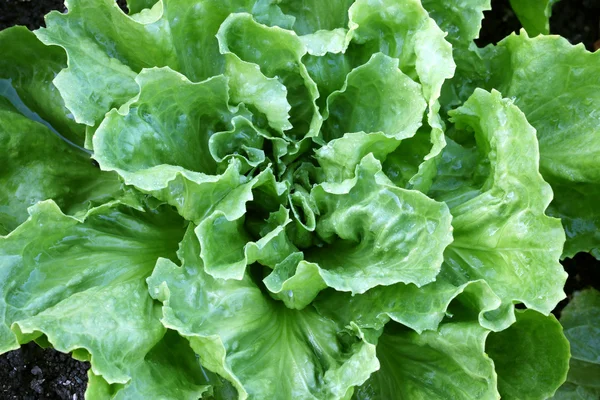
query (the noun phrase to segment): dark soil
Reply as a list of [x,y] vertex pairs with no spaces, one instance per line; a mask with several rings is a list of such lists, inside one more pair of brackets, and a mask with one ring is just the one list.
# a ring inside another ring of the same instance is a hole
[[[550,32],[567,38],[572,44],[583,43],[588,50],[593,51],[600,46],[600,0],[562,0],[554,4],[550,21]],[[485,17],[483,21],[480,37],[476,42],[479,47],[492,43],[496,43],[513,32],[517,32],[521,29],[521,25],[511,8],[509,0],[492,0],[492,10],[484,13]]]
[[[64,4],[64,0],[0,0],[0,30],[15,25],[23,25],[34,31],[41,26],[45,26],[44,19],[44,15],[53,10],[58,10],[62,12],[66,11]],[[117,2],[122,9],[127,11],[126,0],[117,0]]]
[[79,362],[73,359],[68,355],[52,350],[44,350],[33,343],[29,343],[18,350],[7,353],[0,358],[0,399],[7,400],[67,399],[72,400],[84,399],[84,394],[87,383],[87,371],[90,367],[88,362]]
[[[86,386],[89,363],[75,361],[69,356],[51,349],[44,350],[31,342],[18,350],[0,356],[0,400],[32,400],[43,399],[72,400],[83,399]],[[582,43],[592,52],[600,37],[600,0],[562,0],[554,6],[551,22],[551,33],[562,35],[572,43]],[[33,30],[44,25],[43,16],[51,10],[64,11],[63,0],[0,0],[0,30],[15,25],[24,25]],[[572,259],[565,260],[563,264],[569,275],[565,290],[569,296],[554,310],[557,317],[574,292],[590,286],[600,289],[600,262],[587,254],[580,254]],[[480,37],[476,42],[480,46],[497,42],[512,32],[519,30],[521,26],[511,9],[508,0],[492,0],[493,10],[486,12]],[[125,0],[118,0],[120,6],[126,10]]]
[[567,258],[562,263],[566,271],[569,275],[564,290],[568,297],[560,302],[553,312],[558,319],[562,310],[568,303],[572,297],[574,292],[590,287],[600,290],[600,262],[588,253],[580,253],[571,259]]

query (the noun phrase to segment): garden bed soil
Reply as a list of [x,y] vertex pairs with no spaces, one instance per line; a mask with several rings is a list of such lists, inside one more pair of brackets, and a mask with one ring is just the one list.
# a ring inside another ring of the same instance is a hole
[[[51,349],[44,350],[32,342],[18,349],[0,356],[0,399],[13,400],[29,400],[46,399],[69,400],[83,399],[86,386],[89,363],[75,361],[70,356]],[[572,43],[583,43],[590,52],[597,48],[600,37],[600,0],[564,0],[554,5],[551,21],[551,32],[566,37]],[[51,10],[59,10],[64,11],[63,0],[0,0],[0,30],[15,25],[24,25],[33,30],[44,25],[43,16]],[[591,286],[600,290],[600,262],[587,254],[579,254],[575,258],[565,260],[563,264],[569,276],[565,289],[569,297],[561,302],[555,311],[557,315],[568,302],[573,292]],[[520,24],[511,9],[508,0],[492,0],[493,9],[485,13],[482,29],[477,44],[481,46],[497,42],[509,34],[520,29]],[[126,10],[125,0],[117,0],[120,6]]]

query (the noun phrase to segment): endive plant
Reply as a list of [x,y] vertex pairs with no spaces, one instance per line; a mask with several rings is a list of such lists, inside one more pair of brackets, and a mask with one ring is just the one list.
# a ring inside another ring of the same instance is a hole
[[474,45],[489,0],[128,0],[128,15],[111,0],[66,0],[67,13],[48,13],[45,27],[33,32],[19,26],[0,32],[0,235],[0,350],[4,353],[32,340],[91,362],[87,399],[499,399],[543,399],[552,396],[566,378],[571,350],[560,325],[550,313],[562,298],[566,275],[558,260],[584,250],[598,257],[600,214],[594,202],[600,192],[600,56],[555,36],[529,37],[525,31],[482,49]]

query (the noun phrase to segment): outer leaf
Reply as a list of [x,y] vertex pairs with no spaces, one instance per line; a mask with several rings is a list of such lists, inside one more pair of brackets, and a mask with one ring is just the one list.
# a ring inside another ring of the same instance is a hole
[[451,242],[450,215],[445,205],[435,202],[418,192],[396,188],[381,171],[381,164],[371,155],[367,155],[355,170],[355,178],[338,183],[325,183],[315,187],[310,195],[314,198],[321,215],[315,231],[328,245],[305,252],[307,259],[318,263],[323,270],[322,275],[327,285],[337,290],[361,293],[377,285],[389,285],[400,282],[411,283],[421,286],[434,280],[441,264],[443,250]]
[[225,59],[220,55],[219,46],[216,36],[221,25],[230,14],[242,12],[250,12],[257,0],[163,0],[165,10],[164,14],[167,19],[180,67],[180,71],[193,81],[198,82],[219,74],[224,73]]
[[[92,126],[97,125],[108,110],[121,105],[137,94],[135,76],[142,68],[167,66],[184,73],[190,80],[199,81],[224,72],[224,59],[220,54],[215,36],[222,22],[232,13],[242,11],[251,11],[254,0],[203,0],[199,2],[195,0],[166,0],[157,2],[152,9],[130,16],[125,15],[112,0],[67,0],[68,13],[63,15],[57,12],[50,13],[46,19],[47,27],[35,32],[44,43],[62,46],[67,51],[69,68],[61,72],[54,81],[76,121]],[[134,11],[141,8],[135,3]]]
[[172,256],[175,245],[182,232],[181,220],[165,207],[144,213],[114,204],[109,204],[91,210],[83,221],[63,215],[54,202],[46,200],[30,208],[30,218],[7,236],[0,238],[0,314],[2,318],[0,326],[0,351],[7,351],[44,334],[56,349],[66,353],[79,348],[90,353],[93,371],[112,383],[127,383],[131,377],[132,369],[164,335],[164,329],[155,314],[156,308],[146,290],[145,279],[151,272],[157,256]]
[[[563,256],[569,257],[580,251],[590,251],[600,257],[600,243],[597,232],[600,222],[596,208],[596,195],[600,190],[600,116],[597,105],[600,100],[600,53],[589,53],[581,46],[572,46],[564,39],[557,37],[539,37],[531,40],[523,32],[520,36],[512,35],[503,41],[490,53],[491,67],[495,73],[491,83],[506,96],[515,98],[515,102],[525,114],[529,122],[536,128],[540,149],[540,172],[553,187],[558,195],[550,210],[552,215],[562,218],[569,238]],[[564,193],[578,192],[578,196],[566,196]]]
[[135,74],[145,67],[170,65],[177,68],[177,60],[173,57],[174,51],[166,35],[167,26],[163,20],[138,22],[124,14],[113,0],[67,0],[65,4],[70,11],[66,14],[52,12],[46,16],[46,28],[42,28],[35,33],[41,41],[49,45],[59,45],[67,51],[69,68],[64,70],[54,79],[54,83],[61,93],[67,107],[73,114],[77,122],[92,126],[100,122],[106,112],[124,103],[137,93]]
[[591,389],[580,386],[567,382],[557,390],[557,391],[551,399],[556,400],[596,400],[600,395],[600,390]]
[[[301,398],[347,398],[352,392],[352,386],[361,384],[378,367],[374,346],[351,334],[343,334],[343,328],[333,320],[322,317],[311,307],[301,311],[287,309],[282,303],[266,297],[248,274],[241,280],[215,280],[205,273],[199,255],[200,249],[194,234],[190,228],[181,246],[180,255],[184,266],[178,267],[166,259],[159,260],[154,273],[149,279],[150,293],[163,303],[163,324],[177,330],[190,341],[192,348],[199,354],[202,364],[232,382],[238,391],[238,398],[259,398],[278,399]],[[285,371],[295,379],[281,379],[281,371]]]
[[573,298],[562,312],[560,321],[565,331],[565,336],[570,341],[572,358],[566,384],[557,393],[554,399],[571,398],[592,398],[600,394],[600,292],[590,288],[574,294]]
[[445,161],[440,167],[439,174],[430,194],[448,203],[453,216],[454,241],[444,254],[449,273],[448,277],[455,283],[484,279],[507,306],[517,301],[543,313],[549,313],[564,296],[562,289],[567,276],[558,260],[565,240],[560,221],[543,214],[552,197],[550,187],[542,178],[537,169],[539,158],[534,130],[517,107],[496,92],[489,93],[478,89],[462,107],[451,113],[457,128],[464,132],[466,140],[473,141],[473,130],[477,151],[456,145],[447,148],[442,156]]
[[540,34],[549,34],[549,21],[552,11],[552,6],[559,0],[510,0],[510,4],[522,25],[530,36],[536,36]]
[[26,118],[5,101],[0,101],[0,156],[3,166],[0,175],[0,235],[7,234],[28,218],[27,208],[41,200],[52,199],[66,212],[70,214],[84,213],[93,205],[103,203],[121,195],[122,185],[115,173],[106,173],[93,166],[89,154],[70,145],[44,125]]
[[540,170],[549,180],[563,179],[567,181],[584,182],[598,182],[600,171],[597,166],[599,161],[600,143],[598,132],[600,115],[596,106],[600,95],[597,89],[600,85],[599,70],[600,53],[591,53],[586,51],[583,46],[571,46],[565,39],[558,37],[539,37],[532,40],[522,33],[521,35],[511,35],[499,44],[492,56],[492,67],[497,71],[491,83],[506,96],[515,98],[515,103],[525,114],[531,124],[537,129],[541,155]]
[[437,332],[425,332],[421,334],[393,325],[378,339],[377,354],[382,366],[363,386],[357,389],[354,399],[396,399],[401,400],[450,399],[500,399],[496,387],[496,376],[493,363],[484,352],[484,343],[488,332],[476,323],[444,323]]
[[132,380],[124,385],[109,385],[102,377],[95,375],[92,371],[88,371],[88,383],[86,394],[86,399],[102,399],[121,400],[158,398],[162,400],[196,400],[208,391],[206,373],[197,360],[195,355],[188,342],[173,331],[167,331],[165,335],[147,355],[137,365],[132,368]]
[[486,344],[486,351],[494,361],[495,367],[498,374],[498,386],[502,399],[548,399],[565,380],[568,368],[569,352],[569,345],[557,320],[551,315],[546,317],[532,310],[518,311],[516,323],[504,331],[490,334]]
[[560,218],[567,236],[567,240],[562,257],[572,257],[580,251],[586,251],[592,254],[596,259],[600,260],[600,210],[597,201],[600,197],[600,181],[592,183],[562,182],[551,181],[552,187],[555,194],[553,200],[548,209],[548,214]]
[[0,79],[8,79],[16,91],[21,101],[32,111],[52,126],[63,136],[79,145],[83,144],[84,131],[82,126],[76,124],[70,112],[65,108],[64,101],[51,81],[66,65],[66,57],[62,49],[52,46],[45,46],[37,39],[33,33],[24,27],[13,27],[0,32]]
[[491,0],[422,0],[423,7],[428,11],[431,16],[442,30],[448,33],[447,39],[455,47],[462,47],[466,48],[474,39],[478,38],[481,27],[481,22],[484,18],[483,11],[491,10]]

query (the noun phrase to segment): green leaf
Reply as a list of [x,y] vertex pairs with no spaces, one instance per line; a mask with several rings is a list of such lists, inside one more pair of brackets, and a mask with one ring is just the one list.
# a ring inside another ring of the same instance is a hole
[[505,331],[490,334],[486,343],[486,351],[494,361],[496,371],[498,375],[498,389],[503,399],[546,399],[551,396],[566,379],[570,354],[568,342],[563,334],[561,326],[553,316],[544,316],[532,310],[517,310],[517,321]]
[[438,0],[423,0],[423,5],[429,12],[432,18],[434,18],[442,30],[448,32],[447,40],[453,45],[453,57],[456,63],[456,74],[443,87],[440,101],[444,118],[449,110],[462,104],[473,92],[476,88],[484,85],[490,73],[482,58],[482,53],[486,50],[478,49],[473,40],[478,38],[484,16],[483,12],[491,10],[491,0],[472,0],[462,1],[452,0],[448,1]]
[[[201,249],[191,228],[181,244],[179,255],[183,262],[182,268],[165,259],[160,260],[148,282],[152,296],[163,303],[163,324],[177,331],[189,340],[204,366],[229,380],[237,389],[239,399],[252,398],[284,399],[297,398],[321,398],[340,399],[349,397],[353,386],[363,383],[378,367],[374,346],[364,341],[359,331],[347,331],[335,321],[321,316],[311,307],[301,311],[289,309],[282,303],[264,295],[251,276],[247,275],[241,280],[215,280],[205,273],[199,254]],[[285,371],[295,379],[281,379],[281,371]]]
[[[600,394],[600,291],[590,288],[574,294],[573,298],[561,313],[560,321],[564,329],[564,334],[570,343],[572,356],[566,385],[571,387],[574,397],[577,393],[583,398],[588,395]],[[568,388],[563,386],[559,392],[566,392]],[[560,395],[554,398],[561,399]]]
[[600,260],[600,209],[596,201],[600,196],[600,182],[588,183],[566,182],[551,181],[554,194],[554,198],[548,209],[548,215],[561,219],[567,238],[562,256],[562,258],[571,257],[582,251],[586,251],[593,255],[596,259]]
[[552,6],[559,0],[509,0],[512,8],[522,25],[530,36],[536,36],[540,34],[549,35],[549,19],[552,13]]
[[356,0],[332,0],[328,1],[314,0],[283,0],[277,2],[282,11],[286,14],[294,17],[295,21],[293,28],[296,33],[300,35],[312,34],[318,31],[332,31],[338,28],[346,28],[349,22],[348,11],[351,5]]
[[[199,83],[192,83],[183,76],[169,69],[150,69],[144,71],[136,78],[141,88],[138,96],[119,111],[114,110],[109,113],[98,129],[94,137],[95,157],[103,170],[115,170],[126,182],[176,207],[183,217],[198,223],[212,213],[216,206],[227,194],[247,180],[241,173],[241,161],[232,158],[222,175],[215,175],[218,166],[210,150],[210,138],[217,132],[228,129],[235,110],[228,105],[227,79],[221,75]],[[249,130],[249,134],[259,134]],[[171,105],[165,108],[166,101]]]
[[455,47],[468,47],[473,40],[479,37],[479,32],[481,28],[481,22],[484,17],[483,12],[491,9],[491,0],[422,0],[423,7],[428,11],[431,16],[442,30],[448,33],[447,40]]
[[[569,242],[563,257],[569,257],[580,251],[591,251],[598,257],[600,242],[597,235],[598,214],[589,208],[595,207],[596,195],[600,189],[600,115],[597,110],[597,105],[600,100],[600,53],[588,53],[583,46],[572,46],[564,38],[540,36],[531,40],[523,33],[519,35],[511,35],[496,46],[488,57],[495,73],[490,84],[507,96],[515,99],[515,103],[524,112],[532,126],[536,128],[540,151],[540,172],[553,187],[558,195],[552,207],[552,214],[564,220]],[[579,196],[565,196],[565,192],[578,192]]]
[[349,52],[363,59],[363,64],[373,53],[382,52],[390,57],[399,59],[399,68],[407,75],[414,79],[422,85],[424,95],[430,105],[436,100],[444,80],[450,78],[453,74],[455,65],[452,59],[452,46],[443,39],[445,35],[431,18],[418,0],[357,0],[350,8],[350,23],[352,40],[357,46],[350,48]]
[[92,206],[106,202],[124,194],[122,185],[116,174],[101,171],[93,165],[89,154],[69,144],[43,124],[30,120],[18,112],[9,104],[0,102],[0,158],[3,164],[0,176],[0,235],[7,234],[28,218],[27,208],[41,200],[52,199],[68,214],[82,215]]
[[226,62],[225,75],[229,78],[228,83],[232,102],[237,103],[242,103],[256,107],[257,111],[265,115],[271,127],[282,134],[286,130],[290,130],[292,126],[289,121],[291,107],[287,100],[287,89],[277,78],[268,78],[262,74],[258,65],[243,61],[233,53],[223,50]]
[[276,265],[273,272],[266,277],[263,282],[274,298],[281,300],[289,308],[301,310],[310,304],[321,291],[328,286],[321,275],[321,269],[317,264],[304,261],[302,253],[295,252]]
[[254,0],[232,0],[225,3],[215,0],[190,0],[180,1],[166,0],[156,3],[153,8],[131,16],[124,14],[113,0],[68,0],[66,4],[69,11],[66,15],[54,11],[46,17],[47,27],[36,31],[36,35],[44,44],[63,46],[68,56],[68,68],[64,70],[54,79],[54,83],[61,93],[67,107],[73,114],[76,121],[91,126],[97,125],[110,109],[119,107],[138,93],[135,76],[144,68],[168,66],[183,73],[190,79],[197,82],[222,73],[225,65],[224,58],[220,55],[218,43],[215,37],[220,26],[227,16],[234,12],[251,11]]
[[342,137],[345,133],[364,132],[382,132],[388,136],[400,140],[414,135],[421,123],[426,104],[422,96],[420,86],[398,69],[398,60],[389,57],[381,53],[377,53],[365,64],[355,69],[349,73],[342,89],[331,94],[327,100],[327,107],[326,118],[323,128],[324,139],[328,141]]
[[164,329],[156,315],[159,310],[148,295],[145,280],[151,273],[157,258],[161,256],[173,257],[177,242],[183,233],[182,220],[173,212],[163,206],[154,211],[141,212],[115,203],[101,206],[92,210],[81,220],[64,215],[53,201],[44,201],[30,208],[30,218],[6,237],[0,237],[0,316],[0,351],[7,351],[44,334],[57,350],[65,352],[81,349],[91,356],[92,371],[112,383],[125,383],[129,381],[132,369],[164,335]]
[[127,4],[129,11],[130,15],[138,13],[145,9],[153,8],[151,7],[158,2],[156,1],[158,0],[127,0]]
[[[139,87],[139,94],[119,111],[114,110],[109,113],[98,129],[94,137],[95,156],[103,168],[117,170],[129,184],[143,185],[141,177],[135,181],[137,171],[141,171],[165,164],[205,174],[213,174],[216,170],[216,164],[209,151],[209,139],[211,134],[219,131],[228,126],[233,114],[228,104],[228,94],[227,79],[221,75],[199,83],[192,83],[182,75],[167,68],[159,69],[146,69],[136,77]],[[165,102],[169,102],[170,107],[164,107]]]
[[336,54],[344,52],[348,45],[349,39],[347,30],[343,28],[338,28],[331,31],[321,30],[311,34],[301,36],[300,38],[305,45],[309,54],[313,56],[323,56],[327,54]]
[[[430,156],[430,152],[433,154],[439,150],[433,151],[432,147],[439,147],[440,150],[445,146],[445,140],[442,131],[438,137],[437,132],[433,132],[427,124],[417,130],[416,134],[413,137],[405,139],[392,151],[384,157],[376,157],[383,161],[383,170],[388,178],[395,184],[400,187],[420,190],[426,193],[427,189],[431,182],[427,182],[420,183],[421,180],[431,180],[437,171],[435,163],[431,166],[424,164],[424,160],[429,157],[431,160],[435,155]],[[423,172],[423,175],[418,177],[420,168]],[[425,170],[430,168],[433,170],[425,174]],[[429,173],[433,176],[429,177]]]
[[251,12],[256,0],[164,0],[164,12],[169,26],[180,67],[180,71],[191,80],[195,82],[201,81],[224,72],[225,58],[220,54],[218,42],[216,36],[223,22],[233,13]]
[[178,63],[174,56],[174,50],[166,34],[168,27],[163,19],[139,22],[124,14],[113,0],[67,0],[66,5],[69,11],[66,15],[55,11],[46,16],[46,28],[42,28],[34,33],[44,44],[61,46],[67,53],[69,67],[58,74],[54,81],[62,96],[68,109],[73,113],[75,121],[91,126],[96,125],[111,108],[120,106],[136,94],[138,89],[135,80],[136,73],[146,67],[169,65],[176,68]]
[[451,113],[456,128],[464,138],[466,145],[453,144],[444,150],[437,177],[429,195],[447,203],[453,216],[454,240],[444,254],[450,278],[455,285],[482,278],[502,300],[503,304],[524,303],[527,307],[548,314],[565,295],[562,289],[567,275],[558,261],[564,241],[564,234],[559,220],[545,216],[544,212],[552,197],[551,189],[538,172],[539,155],[535,133],[523,114],[510,100],[503,99],[497,91],[488,92],[478,89],[463,106]]
[[[25,104],[27,108],[49,124],[64,137],[78,145],[83,144],[84,128],[73,121],[73,117],[65,107],[64,102],[51,80],[66,66],[66,57],[64,51],[57,47],[44,45],[37,39],[33,33],[24,27],[18,26],[0,31],[0,51],[3,55],[0,59],[0,79],[8,79],[16,91],[20,100]],[[4,92],[0,96],[7,96]]]
[[374,373],[364,385],[357,389],[353,399],[360,400],[396,399],[401,400],[450,399],[500,399],[496,387],[496,376],[493,363],[485,353],[484,344],[488,332],[477,323],[443,323],[438,331],[430,331],[419,334],[395,324],[389,325],[383,335],[378,339],[377,356],[381,365],[380,370]]
[[364,158],[356,169],[354,178],[337,183],[324,183],[315,187],[311,194],[321,215],[315,231],[327,244],[319,248],[312,248],[304,253],[307,260],[317,263],[322,269],[321,274],[327,285],[337,290],[361,293],[375,286],[392,284],[400,282],[411,283],[421,286],[434,280],[441,265],[443,251],[452,240],[450,225],[451,217],[445,205],[431,200],[419,192],[398,188],[389,181],[381,171],[381,165],[371,154]]
[[[438,326],[446,316],[451,317],[455,320],[475,317],[479,319],[479,324],[487,329],[500,330],[506,327],[487,320],[486,312],[496,310],[501,304],[500,300],[484,281],[478,281],[470,282],[460,286],[452,285],[442,272],[436,277],[436,281],[421,287],[411,284],[399,284],[372,288],[363,294],[357,295],[330,290],[325,292],[316,300],[315,305],[319,312],[327,316],[337,316],[345,319],[348,323],[353,322],[362,328],[375,329],[381,329],[390,319],[400,323],[420,333],[427,330],[437,330]],[[459,303],[454,307],[455,315],[449,309],[452,302]]]
[[548,37],[543,36],[531,39],[524,32],[520,35],[511,35],[496,46],[495,51],[490,57],[492,62],[491,67],[497,71],[490,84],[507,96],[515,99],[515,103],[524,113],[533,127],[537,130],[541,155],[540,170],[549,181],[559,179],[578,182],[597,182],[600,178],[600,171],[597,167],[600,142],[598,135],[600,115],[596,112],[596,105],[600,95],[596,87],[600,85],[599,70],[600,53],[590,53],[582,46],[572,46],[564,39],[556,36]]
[[247,266],[255,262],[274,268],[276,264],[284,260],[288,255],[297,250],[287,238],[284,227],[291,222],[286,209],[272,210],[271,218],[267,222],[275,225],[274,229],[259,233],[261,238],[254,242],[244,226],[248,203],[254,201],[256,210],[263,208],[264,212],[269,212],[268,203],[281,204],[286,188],[285,184],[277,183],[271,169],[266,169],[248,183],[238,186],[213,206],[212,214],[200,222],[196,230],[202,250],[200,254],[203,261],[206,272],[215,278],[226,279],[242,279]]
[[[308,51],[300,39],[294,32],[277,27],[270,27],[257,23],[250,14],[232,14],[222,24],[217,35],[220,47],[222,53],[231,52],[245,62],[257,64],[262,74],[269,78],[277,78],[287,90],[287,101],[291,107],[289,111],[290,117],[289,122],[293,128],[286,134],[295,139],[317,136],[322,123],[322,119],[315,102],[319,95],[316,85],[309,75],[301,59]],[[268,53],[261,50],[268,47]]]
[[167,331],[164,337],[132,368],[131,381],[125,384],[110,385],[100,376],[95,375],[92,371],[88,371],[88,383],[85,395],[89,399],[104,399],[119,400],[159,398],[165,400],[197,400],[209,390],[207,375],[198,362],[195,355],[188,342],[173,331]]
[[559,388],[551,399],[554,400],[597,400],[600,395],[600,389],[591,389],[580,386],[567,382]]
[[452,55],[452,46],[444,38],[445,34],[430,17],[418,0],[385,0],[381,1],[371,0],[357,0],[350,9],[350,33],[354,44],[348,50],[349,55],[356,60],[366,61],[365,57],[379,51],[391,57],[399,59],[399,69],[420,84],[428,106],[426,122],[430,128],[430,151],[419,166],[415,175],[409,179],[409,187],[424,191],[428,190],[435,171],[435,160],[444,145],[443,136],[444,127],[438,115],[439,107],[438,101],[444,81],[452,77],[455,70],[455,64]]
[[347,133],[342,137],[329,141],[326,145],[319,148],[315,153],[315,157],[323,170],[326,182],[340,182],[346,179],[350,179],[354,177],[355,169],[363,158],[369,154],[378,160],[382,161],[400,145],[400,141],[381,132],[370,133],[360,132],[354,133]]

